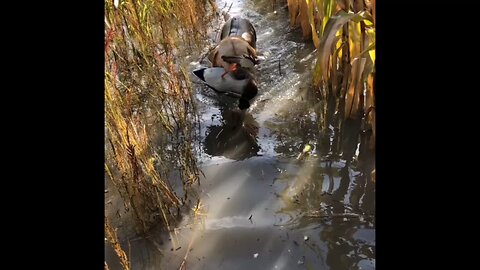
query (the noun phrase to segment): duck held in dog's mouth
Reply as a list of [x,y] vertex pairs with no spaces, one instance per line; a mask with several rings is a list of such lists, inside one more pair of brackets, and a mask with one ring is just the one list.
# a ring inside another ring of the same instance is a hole
[[257,95],[258,91],[257,83],[253,75],[248,71],[242,68],[238,65],[234,64],[231,72],[225,73],[224,68],[220,67],[205,68],[205,67],[194,70],[193,73],[209,87],[218,93],[227,95],[228,96],[239,99],[239,108],[242,110],[246,109],[250,107],[250,101]]
[[239,109],[244,110],[250,107],[250,102],[258,93],[258,85],[256,80],[254,67],[258,62],[256,51],[256,31],[252,24],[246,19],[236,17],[230,18],[226,12],[224,15],[226,21],[218,37],[219,43],[214,50],[209,53],[208,58],[211,64],[210,68],[200,68],[192,72],[212,89],[218,93],[239,99]]

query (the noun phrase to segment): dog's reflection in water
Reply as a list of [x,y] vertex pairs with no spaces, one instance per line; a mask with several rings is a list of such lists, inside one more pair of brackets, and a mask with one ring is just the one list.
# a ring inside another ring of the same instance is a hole
[[207,128],[207,135],[204,142],[205,153],[214,156],[222,156],[236,160],[240,160],[255,156],[256,156],[260,148],[257,142],[258,129],[258,125],[253,118],[252,115],[244,111],[237,109],[225,109],[221,111],[223,120],[223,124],[220,126],[211,126]]

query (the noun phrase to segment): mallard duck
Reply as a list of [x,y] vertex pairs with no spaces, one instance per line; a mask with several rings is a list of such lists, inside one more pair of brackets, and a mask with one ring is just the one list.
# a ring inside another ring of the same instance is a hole
[[225,75],[223,68],[219,67],[205,68],[205,67],[194,70],[193,73],[204,82],[212,89],[218,93],[239,99],[239,108],[242,110],[246,109],[250,107],[250,102],[258,93],[257,81],[251,73],[243,69],[240,69],[236,66],[239,64],[233,63],[233,71]]

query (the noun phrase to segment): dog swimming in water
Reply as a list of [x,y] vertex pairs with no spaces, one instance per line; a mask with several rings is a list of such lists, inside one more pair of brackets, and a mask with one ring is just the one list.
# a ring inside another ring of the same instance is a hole
[[225,13],[225,22],[219,35],[218,44],[207,57],[212,66],[207,68],[203,67],[193,71],[194,74],[203,81],[211,88],[218,93],[239,99],[238,107],[243,111],[249,108],[251,100],[257,95],[258,91],[257,81],[254,72],[254,68],[258,61],[256,49],[256,44],[257,38],[255,28],[249,20],[238,17],[230,17]]

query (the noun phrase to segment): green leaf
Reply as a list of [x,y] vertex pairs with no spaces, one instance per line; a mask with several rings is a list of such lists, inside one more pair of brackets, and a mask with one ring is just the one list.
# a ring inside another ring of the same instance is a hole
[[[321,38],[324,34],[326,25],[333,13],[334,7],[336,5],[336,1],[334,0],[327,0],[322,2],[323,6],[323,12],[322,25],[320,33],[320,36]],[[316,6],[320,9],[321,5]]]
[[374,61],[375,63],[375,49],[371,50],[368,51],[370,57],[373,63]]
[[[372,43],[370,43],[369,47],[362,52],[356,57],[352,60],[352,62],[357,59],[361,57],[368,52],[373,63],[375,59],[375,42]],[[373,52],[373,57],[372,54],[372,50]]]
[[364,12],[354,13],[347,13],[341,9],[336,15],[331,17],[328,21],[325,27],[325,30],[320,42],[320,47],[318,61],[319,66],[318,69],[321,73],[322,77],[326,80],[328,79],[328,59],[332,52],[332,46],[335,45],[335,37],[338,30],[346,23],[351,20],[357,22],[371,18],[368,13]]
[[307,144],[306,144],[303,150],[303,153],[307,153],[308,152],[312,149],[311,145]]
[[317,49],[319,48],[319,44],[320,42],[317,33],[314,21],[314,1],[312,0],[306,0],[306,1],[308,8],[308,17],[309,23],[311,27],[312,31],[312,39],[314,44]]
[[354,14],[350,14],[343,12],[345,11],[340,11],[338,15],[331,17],[326,24],[324,32],[320,42],[320,46],[318,62],[319,67],[318,68],[321,73],[321,78],[327,79],[328,60],[331,52],[331,47],[335,44],[334,41],[337,31],[348,21],[356,15]]

